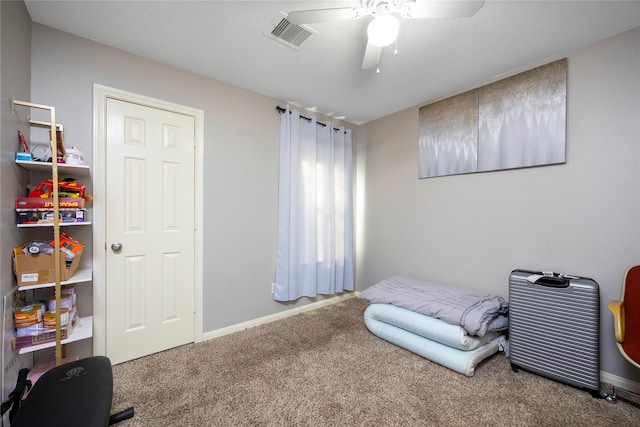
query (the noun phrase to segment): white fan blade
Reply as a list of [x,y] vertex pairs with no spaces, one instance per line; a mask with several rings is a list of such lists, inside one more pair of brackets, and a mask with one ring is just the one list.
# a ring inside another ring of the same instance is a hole
[[310,10],[292,11],[288,13],[287,20],[293,24],[299,25],[304,24],[314,23],[335,21],[353,19],[360,17],[359,9],[355,8],[334,8],[332,9],[322,9]]
[[375,47],[371,43],[367,42],[364,56],[362,65],[362,69],[370,69],[376,67],[379,63],[379,59],[381,48]]
[[445,18],[468,17],[472,16],[484,5],[484,1],[441,1],[419,0],[408,2],[403,8],[402,13],[403,17],[412,18]]

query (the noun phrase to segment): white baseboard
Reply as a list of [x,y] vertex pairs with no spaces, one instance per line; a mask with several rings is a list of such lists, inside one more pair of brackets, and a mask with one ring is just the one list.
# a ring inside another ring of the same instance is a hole
[[600,376],[601,382],[612,384],[614,386],[640,395],[640,383],[621,377],[615,375],[604,371],[600,371]]
[[297,314],[316,309],[328,305],[334,304],[344,300],[360,296],[360,293],[356,291],[337,296],[327,299],[315,302],[296,308],[291,309],[283,312],[270,315],[212,331],[207,332],[203,334],[203,340],[207,340],[226,335],[260,325],[269,323],[277,320],[286,318]]

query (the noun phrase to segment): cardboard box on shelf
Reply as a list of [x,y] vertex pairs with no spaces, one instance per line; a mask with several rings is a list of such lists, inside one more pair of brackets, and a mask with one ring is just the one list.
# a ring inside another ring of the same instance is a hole
[[[13,249],[13,260],[14,272],[16,275],[18,286],[25,286],[46,283],[55,282],[55,271],[54,254],[24,254],[24,244]],[[61,251],[60,256],[60,280],[63,281],[69,280],[78,270],[82,253],[82,251],[75,254],[73,261],[67,266],[65,259],[65,253]]]
[[[15,200],[15,209],[53,209],[54,205],[53,198],[29,197],[17,197]],[[64,197],[60,197],[58,202],[59,209],[85,209],[85,199],[77,197],[70,198]]]
[[[16,224],[40,224],[53,223],[54,215],[54,211],[46,209],[21,209],[16,211]],[[60,209],[59,214],[60,222],[65,223],[70,223],[85,222],[86,213],[85,209]]]
[[[13,337],[11,340],[13,349],[19,349],[45,343],[56,341],[56,328],[51,329],[45,329],[41,334],[21,337]],[[70,322],[65,326],[61,328],[61,340],[69,338],[78,324],[79,320],[77,313]]]

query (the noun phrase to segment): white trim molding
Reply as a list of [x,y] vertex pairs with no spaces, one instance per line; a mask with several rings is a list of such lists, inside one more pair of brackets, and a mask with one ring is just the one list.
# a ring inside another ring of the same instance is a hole
[[617,388],[619,388],[636,394],[640,394],[640,383],[603,371],[600,371],[600,376],[601,382],[610,384]]
[[360,292],[350,292],[342,295],[319,301],[278,313],[262,317],[223,328],[204,333],[204,340],[207,340],[223,336],[261,325],[266,324],[298,314],[316,309],[343,301],[351,298],[360,297]]

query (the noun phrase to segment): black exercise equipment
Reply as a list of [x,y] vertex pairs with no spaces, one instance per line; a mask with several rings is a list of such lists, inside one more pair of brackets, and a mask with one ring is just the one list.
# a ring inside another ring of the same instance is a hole
[[[36,381],[28,395],[20,404],[11,422],[11,427],[31,427],[35,426],[64,427],[72,426],[77,427],[97,427],[110,425],[134,416],[133,406],[113,415],[110,414],[112,404],[113,388],[113,379],[111,363],[107,357],[101,356],[94,356],[66,363],[53,368],[45,373]],[[23,395],[20,390],[18,394]]]

